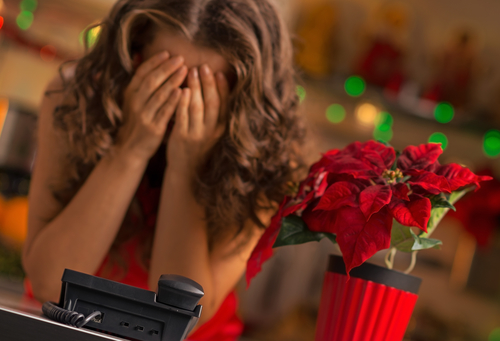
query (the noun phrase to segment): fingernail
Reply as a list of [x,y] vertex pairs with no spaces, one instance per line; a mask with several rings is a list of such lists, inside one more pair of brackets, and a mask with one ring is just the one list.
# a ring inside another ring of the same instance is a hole
[[192,76],[193,78],[197,78],[199,77],[198,70],[197,68],[193,68],[192,71]]
[[169,54],[167,51],[164,51],[160,53],[159,56],[161,59],[165,59],[169,58],[170,55]]
[[177,56],[173,58],[172,59],[175,64],[179,64],[183,62],[184,60],[185,59],[181,56]]
[[208,76],[210,74],[210,70],[208,66],[208,65],[205,64],[201,66],[200,70],[203,75]]

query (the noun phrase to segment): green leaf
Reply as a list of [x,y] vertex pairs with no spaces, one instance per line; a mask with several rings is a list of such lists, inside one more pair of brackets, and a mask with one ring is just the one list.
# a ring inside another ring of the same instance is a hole
[[[397,183],[404,183],[412,177],[410,176],[405,176],[397,181],[399,182]],[[408,183],[407,186],[409,186]]]
[[431,202],[432,208],[448,208],[453,210],[456,211],[456,209],[454,205],[450,203],[449,199],[448,201],[449,196],[447,196],[442,193],[442,194],[434,196],[429,198]]
[[323,233],[324,237],[328,238],[333,244],[337,244],[336,239],[336,235],[331,233]]
[[[427,233],[423,233],[418,236],[421,238],[428,238],[433,232],[444,217],[448,212],[450,208],[442,207],[432,208],[430,218],[427,227]],[[453,192],[449,195],[448,201],[451,205],[455,204],[458,200],[462,198],[465,194],[471,190],[471,188]]]
[[283,218],[281,228],[277,239],[273,246],[273,248],[290,245],[294,245],[301,244],[314,241],[318,242],[325,237],[329,239],[334,243],[336,243],[335,235],[330,233],[322,233],[318,232],[310,231],[304,221],[300,217],[293,215]]
[[412,252],[412,248],[415,242],[415,240],[412,234],[410,227],[402,225],[394,220],[393,227],[391,233],[391,246],[395,248],[400,251],[409,253]]
[[433,248],[440,249],[441,244],[442,246],[442,241],[436,239],[422,238],[418,236],[410,229],[411,234],[414,239],[414,243],[412,247],[412,251],[416,251],[428,249]]
[[[398,159],[401,154],[401,152],[395,150],[396,155],[395,160],[391,168],[392,171],[395,171],[396,170],[398,166],[397,163]],[[388,147],[393,147],[388,143],[382,143]]]
[[410,227],[402,225],[394,221],[393,228],[391,234],[391,246],[402,252],[410,253],[414,251],[422,250],[432,248],[438,248],[442,243],[441,241],[434,239],[423,238],[416,235]]

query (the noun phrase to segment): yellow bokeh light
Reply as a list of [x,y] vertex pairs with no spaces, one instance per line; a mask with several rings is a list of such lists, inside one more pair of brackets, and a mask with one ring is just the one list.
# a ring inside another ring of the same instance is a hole
[[[91,49],[98,39],[99,38],[102,27],[101,28],[101,23],[96,21],[83,30],[80,34],[80,35],[79,39],[82,46],[85,46]],[[89,27],[93,27],[91,28],[89,30]]]
[[356,108],[356,118],[359,123],[365,125],[374,125],[374,123],[378,115],[378,111],[377,107],[370,103],[363,103]]
[[96,26],[90,30],[87,37],[89,46],[93,46],[100,34],[102,27],[100,26]]

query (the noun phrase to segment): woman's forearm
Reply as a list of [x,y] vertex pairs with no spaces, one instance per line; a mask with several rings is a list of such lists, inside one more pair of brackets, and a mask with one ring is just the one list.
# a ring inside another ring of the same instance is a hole
[[32,283],[34,293],[37,298],[43,300],[57,300],[59,293],[61,277],[64,269],[68,268],[91,274],[95,273],[105,257],[114,240],[147,164],[147,160],[142,160],[123,153],[114,153],[105,156],[96,166],[89,177],[68,205],[51,221],[45,225],[25,248],[23,255],[23,263],[28,277]]
[[185,276],[194,280],[203,286],[205,293],[202,303],[204,312],[203,316],[211,316],[215,307],[214,286],[209,253],[207,231],[204,210],[196,201],[192,192],[190,177],[186,174],[177,174],[167,169],[163,185],[151,261],[149,283],[151,289],[155,290],[159,277],[163,274],[173,274]]

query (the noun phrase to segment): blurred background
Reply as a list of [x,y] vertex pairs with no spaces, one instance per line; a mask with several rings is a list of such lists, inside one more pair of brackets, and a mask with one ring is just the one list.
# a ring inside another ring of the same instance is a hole
[[[341,148],[356,140],[365,141],[373,138],[387,142],[401,150],[407,145],[434,142],[442,143],[444,151],[441,161],[465,164],[476,172],[500,178],[500,19],[500,2],[493,0],[276,0],[293,34],[300,77],[297,91],[301,99],[300,111],[309,129],[306,150],[308,161],[313,162],[328,149]],[[36,153],[35,139],[37,112],[46,84],[56,75],[60,63],[81,57],[85,39],[91,44],[100,35],[97,28],[84,37],[84,28],[103,19],[114,0],[0,0],[0,287],[3,291],[22,292],[23,271],[20,265],[20,251],[26,231],[30,174]],[[413,274],[423,278],[419,299],[405,340],[500,340],[500,183],[496,179],[457,204],[457,213],[448,215],[434,236],[444,242],[443,249],[421,252]],[[241,314],[246,324],[245,340],[283,340],[298,341],[313,339],[327,255],[339,251],[327,241],[318,243],[280,249],[247,291],[243,282],[240,286]],[[409,262],[408,256],[398,254],[396,268],[405,269]],[[384,255],[376,254],[371,261],[382,264]]]

